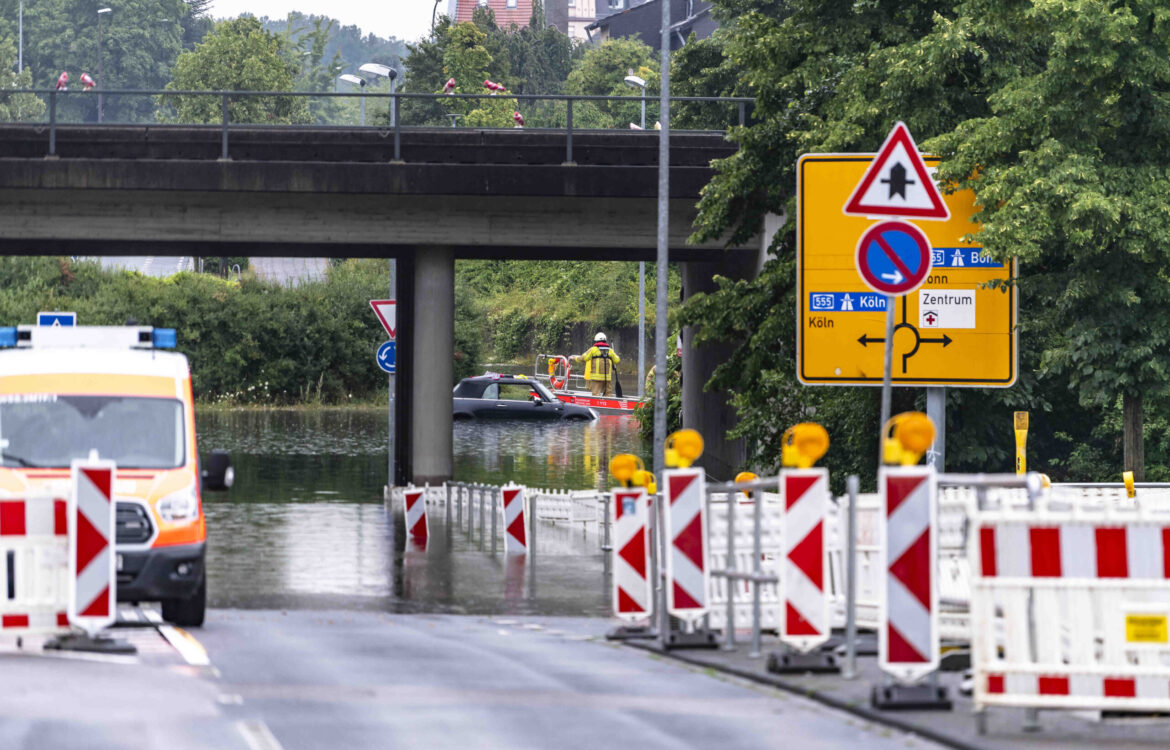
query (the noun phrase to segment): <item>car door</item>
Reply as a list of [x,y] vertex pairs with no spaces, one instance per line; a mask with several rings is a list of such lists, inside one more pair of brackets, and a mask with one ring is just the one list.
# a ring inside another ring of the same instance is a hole
[[527,420],[542,419],[544,406],[535,407],[530,395],[532,391],[531,385],[521,381],[499,383],[499,398],[494,409],[499,418],[510,419],[523,419]]

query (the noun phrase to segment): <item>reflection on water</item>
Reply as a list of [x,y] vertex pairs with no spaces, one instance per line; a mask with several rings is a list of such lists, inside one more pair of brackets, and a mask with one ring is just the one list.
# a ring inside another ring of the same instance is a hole
[[[490,514],[482,527],[477,514],[472,537],[466,535],[466,518],[454,509],[449,523],[442,506],[432,506],[428,549],[406,549],[401,509],[391,516],[380,499],[386,475],[386,414],[380,410],[294,411],[201,412],[197,422],[201,450],[229,449],[236,471],[236,483],[230,493],[205,493],[205,508],[209,525],[208,558],[209,596],[212,607],[275,608],[341,608],[486,614],[605,615],[609,610],[604,558],[595,537],[586,537],[581,529],[539,526],[534,556],[510,559],[503,554],[502,538],[491,538]],[[531,485],[581,489],[603,485],[608,458],[616,452],[642,452],[632,420],[609,417],[592,424],[457,423],[454,438],[457,479],[496,483],[511,480]]]

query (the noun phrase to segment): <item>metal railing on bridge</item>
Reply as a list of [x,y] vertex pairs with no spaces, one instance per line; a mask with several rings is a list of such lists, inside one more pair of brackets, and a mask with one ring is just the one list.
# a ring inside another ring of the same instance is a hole
[[[487,94],[151,90],[76,91],[44,89],[0,89],[0,104],[8,109],[9,123],[47,126],[47,156],[57,156],[57,132],[63,128],[132,126],[150,128],[196,127],[221,130],[220,159],[230,159],[230,134],[233,129],[277,128],[286,129],[358,129],[394,133],[394,160],[401,160],[401,132],[446,127],[470,130],[523,128],[532,131],[564,134],[567,163],[573,163],[573,135],[585,131],[625,131],[641,129],[640,106],[645,105],[648,125],[658,118],[659,97],[497,93]],[[672,132],[722,132],[748,123],[755,101],[752,97],[670,97]],[[364,100],[374,100],[372,125],[363,125],[365,118]]]

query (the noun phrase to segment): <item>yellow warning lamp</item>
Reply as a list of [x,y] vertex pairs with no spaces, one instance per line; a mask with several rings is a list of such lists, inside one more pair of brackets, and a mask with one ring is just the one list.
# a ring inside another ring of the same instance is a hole
[[1134,475],[1132,471],[1125,471],[1123,474],[1123,479],[1126,490],[1126,494],[1128,498],[1134,498],[1136,494],[1134,479]]
[[632,454],[622,453],[612,457],[609,464],[609,469],[612,476],[624,487],[631,487],[631,480],[637,472],[644,469],[643,463],[640,458]]
[[702,437],[695,429],[683,429],[673,433],[667,438],[664,450],[664,458],[667,466],[682,468],[688,468],[702,455],[704,444]]
[[645,488],[648,494],[652,495],[657,494],[657,489],[656,478],[652,472],[643,469],[634,472],[631,482],[633,486]]
[[899,465],[910,466],[916,464],[933,443],[935,431],[932,421],[922,412],[906,412],[896,415],[888,420],[883,429],[883,462],[888,465]]
[[794,425],[787,429],[781,438],[782,465],[791,468],[811,468],[827,451],[830,443],[828,434],[824,427],[816,423],[807,422]]
[[1041,473],[1040,476],[1041,481],[1041,485],[1043,489],[1050,489],[1052,485],[1051,479],[1047,474]]
[[749,471],[744,471],[737,474],[734,479],[734,484],[752,482],[758,480],[758,475]]

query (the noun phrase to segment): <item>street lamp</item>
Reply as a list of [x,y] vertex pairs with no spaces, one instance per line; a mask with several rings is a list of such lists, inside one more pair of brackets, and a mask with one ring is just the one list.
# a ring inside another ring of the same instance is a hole
[[632,73],[624,78],[624,82],[628,85],[641,91],[641,129],[645,130],[646,120],[645,114],[646,110],[645,92],[646,84],[645,80],[638,76],[634,75]]
[[103,106],[102,87],[104,86],[103,69],[102,26],[102,16],[112,12],[112,8],[106,7],[97,10],[98,20],[98,52],[99,56],[98,65],[98,101],[97,120],[99,124],[103,122]]
[[359,67],[359,72],[363,72],[375,77],[384,77],[390,79],[391,89],[390,127],[395,126],[395,111],[396,107],[394,105],[396,89],[396,79],[398,74],[395,69],[385,65],[374,63],[366,63]]
[[358,86],[364,93],[360,98],[361,114],[361,126],[365,127],[365,103],[364,88],[366,85],[366,80],[358,76],[351,74],[343,74],[338,77],[338,80]]
[[[645,261],[639,261],[639,335],[638,358],[638,389],[639,397],[643,397],[644,386],[645,358],[644,348],[645,338]],[[635,75],[631,72],[623,79],[626,84],[641,91],[641,130],[645,129],[645,118],[646,106],[645,95],[646,81],[640,77]]]

